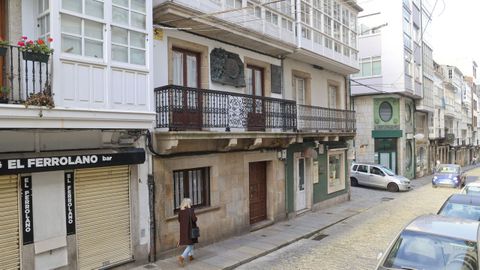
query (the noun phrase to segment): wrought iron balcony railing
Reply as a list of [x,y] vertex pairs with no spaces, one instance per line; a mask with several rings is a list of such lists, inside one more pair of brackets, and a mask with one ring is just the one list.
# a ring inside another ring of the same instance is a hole
[[8,103],[17,104],[24,103],[28,98],[34,94],[43,93],[47,95],[51,95],[50,82],[51,70],[49,65],[48,56],[44,55],[39,55],[42,57],[38,57],[34,54],[22,52],[18,46],[9,45],[0,47],[0,103]]
[[155,97],[157,118],[156,123],[156,128],[169,128],[169,130],[201,130],[205,128],[220,128],[229,131],[236,128],[243,129],[250,131],[264,131],[267,129],[280,129],[283,131],[296,130],[296,105],[294,101],[227,92],[171,85],[155,88]]
[[297,105],[298,123],[298,130],[303,131],[311,131],[315,132],[320,131],[351,132],[356,130],[356,126],[355,111],[343,110],[326,108],[313,106],[301,105]]

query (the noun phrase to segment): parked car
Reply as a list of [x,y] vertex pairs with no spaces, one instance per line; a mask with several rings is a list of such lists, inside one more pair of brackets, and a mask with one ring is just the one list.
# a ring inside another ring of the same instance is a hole
[[402,176],[397,175],[383,165],[376,164],[358,163],[352,164],[350,178],[352,186],[362,185],[386,189],[392,192],[411,190],[411,184],[409,179]]
[[478,251],[477,246],[479,235],[480,222],[476,221],[435,215],[425,215],[416,218],[403,229],[389,246],[386,252],[379,254],[379,261],[375,269],[380,270],[403,269],[444,270],[478,270]]
[[434,175],[432,179],[432,187],[436,188],[437,187],[449,187],[460,188],[465,185],[465,178],[463,174],[460,166],[455,164],[440,164],[436,169]]
[[480,195],[480,182],[474,182],[466,184],[466,186],[462,189],[461,193],[463,194],[474,195]]
[[438,215],[456,217],[473,220],[480,221],[480,196],[471,195],[465,194],[453,194],[447,199],[438,212]]

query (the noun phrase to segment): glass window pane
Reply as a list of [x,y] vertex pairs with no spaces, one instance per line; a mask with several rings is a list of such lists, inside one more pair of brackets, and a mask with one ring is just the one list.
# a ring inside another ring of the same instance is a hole
[[145,36],[144,34],[132,31],[130,31],[130,46],[142,48],[145,48]]
[[112,0],[113,4],[119,5],[127,8],[129,7],[128,2],[128,0],[113,0],[113,2]]
[[130,49],[131,64],[144,65],[145,65],[145,51],[143,50],[134,49]]
[[146,16],[138,13],[132,12],[131,15],[131,25],[134,27],[144,29],[146,28]]
[[134,10],[142,12],[144,12],[146,11],[146,7],[145,0],[131,0],[131,9]]
[[48,10],[49,8],[49,0],[45,0],[43,1],[44,3],[44,11]]
[[85,40],[85,56],[86,56],[103,59],[103,42],[86,39]]
[[362,63],[361,66],[362,76],[371,76],[372,74],[371,67],[371,63],[369,62],[367,63]]
[[79,18],[67,15],[61,15],[61,31],[65,33],[69,33],[74,34],[81,35],[81,19]]
[[94,0],[85,0],[85,11],[86,15],[88,15],[99,18],[103,18],[104,16],[104,6],[103,2],[101,2]]
[[197,66],[197,56],[187,55],[187,60],[186,58],[187,66],[187,86],[190,87],[198,87],[198,83],[197,85],[198,80],[197,77],[198,73]]
[[112,45],[112,60],[122,62],[128,63],[128,48],[126,47],[114,45]]
[[113,22],[116,23],[124,25],[128,25],[129,24],[128,15],[128,11],[124,9],[116,7],[112,7],[112,12]]
[[39,19],[38,18],[37,22],[39,29],[39,31],[40,35],[44,35],[46,32],[45,18],[43,17]]
[[76,0],[63,0],[62,2],[62,6],[64,9],[80,13],[82,13],[82,1]]
[[103,25],[100,23],[94,22],[89,20],[85,20],[84,25],[85,27],[84,32],[86,37],[90,37],[98,39],[103,39]]
[[125,29],[117,27],[113,27],[112,25],[112,42],[121,44],[128,45],[128,31]]
[[81,55],[81,38],[74,37],[62,34],[62,52],[68,53]]
[[180,52],[174,51],[173,54],[173,83],[176,85],[184,86],[183,79],[183,54]]
[[380,61],[376,61],[372,63],[372,75],[381,75],[381,63]]
[[45,18],[46,33],[49,33],[50,31],[50,15],[46,15]]

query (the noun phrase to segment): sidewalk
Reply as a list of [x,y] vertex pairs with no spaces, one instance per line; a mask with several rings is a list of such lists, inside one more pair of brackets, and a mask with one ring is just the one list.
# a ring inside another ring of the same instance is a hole
[[[314,212],[308,212],[301,216],[290,220],[283,221],[262,229],[239,236],[234,237],[201,248],[195,249],[195,260],[191,262],[186,261],[184,269],[194,269],[198,270],[215,269],[232,269],[255,259],[266,255],[272,252],[297,241],[303,238],[308,238],[327,228],[369,209],[381,203],[384,196],[393,197],[399,197],[402,193],[380,193],[374,196],[369,196],[369,189],[359,188],[353,188],[351,200],[331,207]],[[165,270],[170,269],[183,269],[178,266],[177,256],[158,261],[154,263],[134,268],[134,270],[157,269]],[[431,174],[411,181],[413,186],[415,188],[431,183]],[[467,166],[463,168],[466,172],[478,166]]]

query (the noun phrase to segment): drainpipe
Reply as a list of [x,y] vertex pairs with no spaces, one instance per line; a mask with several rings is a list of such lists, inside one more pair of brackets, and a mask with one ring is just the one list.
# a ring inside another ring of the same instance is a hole
[[[155,187],[154,178],[152,174],[149,174],[148,177],[149,200],[150,218],[150,246],[149,262],[155,262],[156,260],[156,241],[155,208]],[[153,166],[153,159],[151,162]]]

